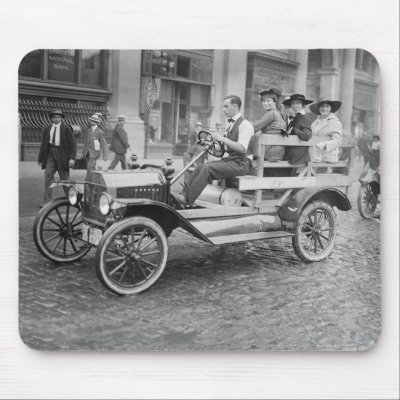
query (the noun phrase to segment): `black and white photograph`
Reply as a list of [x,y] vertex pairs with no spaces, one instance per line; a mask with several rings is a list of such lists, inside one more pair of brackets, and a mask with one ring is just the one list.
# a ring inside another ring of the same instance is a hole
[[46,49],[28,52],[19,65],[18,111],[20,122],[19,217],[20,225],[19,304],[19,332],[24,343],[37,350],[115,350],[334,351],[369,350],[380,335],[380,67],[372,54],[362,49],[202,50],[110,50]]

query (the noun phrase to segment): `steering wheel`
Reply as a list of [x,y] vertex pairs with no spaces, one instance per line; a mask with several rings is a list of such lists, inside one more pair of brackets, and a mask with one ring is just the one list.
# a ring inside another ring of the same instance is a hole
[[207,146],[207,152],[213,156],[216,157],[222,157],[225,151],[224,148],[224,144],[221,142],[213,138],[211,132],[203,130],[201,130],[198,134],[198,138],[197,143],[206,148]]

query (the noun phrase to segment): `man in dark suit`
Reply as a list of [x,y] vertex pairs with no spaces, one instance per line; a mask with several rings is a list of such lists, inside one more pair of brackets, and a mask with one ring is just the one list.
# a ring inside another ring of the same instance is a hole
[[42,140],[39,152],[38,163],[45,171],[45,189],[43,202],[40,207],[51,200],[51,190],[50,186],[54,179],[55,172],[58,172],[60,180],[69,180],[69,168],[73,168],[76,155],[76,141],[73,132],[72,127],[64,123],[65,116],[59,108],[49,114],[52,124],[44,129],[42,136]]
[[[290,135],[297,135],[300,140],[307,141],[311,139],[312,135],[311,125],[313,120],[306,114],[304,109],[305,105],[312,103],[314,101],[305,99],[305,96],[301,94],[294,94],[290,96],[290,98],[285,100],[282,104],[286,106],[290,106],[294,115],[288,119],[287,133]],[[287,146],[283,159],[288,161],[292,164],[303,164],[310,160],[308,147],[303,147]]]
[[110,150],[114,152],[115,156],[113,160],[107,170],[112,170],[116,167],[119,162],[121,162],[121,166],[124,171],[126,168],[126,158],[125,153],[126,155],[127,150],[130,146],[128,140],[128,136],[126,131],[124,130],[125,116],[118,116],[117,123],[114,128],[111,143]]

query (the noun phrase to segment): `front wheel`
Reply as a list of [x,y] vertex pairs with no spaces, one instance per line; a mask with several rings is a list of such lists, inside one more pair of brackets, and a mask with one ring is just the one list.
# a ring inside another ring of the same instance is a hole
[[297,255],[305,262],[311,262],[320,261],[328,257],[334,249],[337,232],[337,218],[332,206],[325,202],[321,201],[314,201],[309,204],[301,211],[295,230],[295,235],[292,239],[292,244]]
[[378,194],[374,191],[372,186],[369,182],[365,184],[361,184],[359,189],[358,196],[358,208],[360,215],[364,218],[368,219],[373,217],[378,203]]
[[34,222],[33,231],[34,241],[37,248],[44,256],[51,260],[59,263],[76,261],[83,257],[90,251],[92,246],[82,240],[82,226],[83,222],[81,209],[79,205],[71,205],[67,198],[58,198],[45,205],[39,212]]
[[167,237],[162,228],[154,221],[145,217],[130,217],[114,224],[105,232],[98,246],[95,257],[96,270],[100,280],[105,287],[112,292],[120,295],[137,294],[147,289],[155,283],[161,275],[166,265],[168,253]]

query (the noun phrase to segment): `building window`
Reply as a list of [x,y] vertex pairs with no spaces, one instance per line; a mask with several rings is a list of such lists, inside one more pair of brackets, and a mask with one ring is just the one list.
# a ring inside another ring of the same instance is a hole
[[308,71],[313,72],[317,69],[323,68],[322,67],[321,50],[319,49],[310,49],[308,52]]
[[61,49],[51,49],[47,51],[48,63],[48,79],[50,80],[70,82],[72,83],[75,82],[75,50]]
[[101,65],[102,67],[101,58],[101,50],[82,50],[81,55],[81,80],[82,84],[90,86],[101,86]]
[[48,50],[36,50],[27,54],[23,59],[20,64],[18,73],[20,78],[36,78],[46,82],[54,81],[57,82],[64,82],[85,87],[108,87],[106,79],[107,73],[108,52],[105,50],[85,50],[63,49],[50,49]]
[[191,66],[191,79],[195,81],[207,82],[211,82],[212,80],[213,58],[201,56],[193,56]]
[[359,49],[357,49],[356,54],[356,69],[367,73],[373,73],[373,57],[369,52]]
[[18,74],[20,76],[32,78],[37,78],[39,79],[43,77],[41,73],[42,69],[42,54],[41,50],[34,50],[26,55],[20,62]]
[[191,59],[186,57],[178,56],[177,59],[177,76],[189,79],[190,77],[190,69]]

